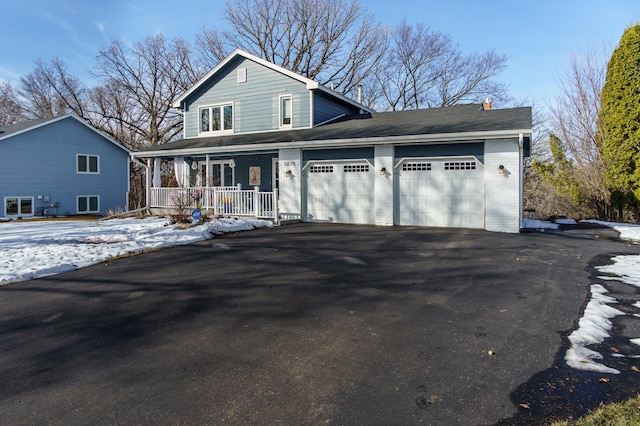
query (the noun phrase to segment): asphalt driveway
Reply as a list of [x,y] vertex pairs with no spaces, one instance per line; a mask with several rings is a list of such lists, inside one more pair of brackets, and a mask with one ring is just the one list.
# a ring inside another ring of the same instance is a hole
[[[533,400],[520,401],[524,390],[551,382],[545,372],[560,371],[564,337],[575,325],[594,279],[592,265],[605,262],[615,254],[640,253],[640,247],[619,243],[531,233],[516,235],[467,230],[311,224],[296,224],[244,233],[121,259],[49,278],[0,287],[0,411],[3,424],[471,424],[520,423],[539,415]],[[597,375],[582,374],[571,378],[597,383]],[[592,407],[572,407],[573,413]],[[631,392],[636,382],[624,385]]]

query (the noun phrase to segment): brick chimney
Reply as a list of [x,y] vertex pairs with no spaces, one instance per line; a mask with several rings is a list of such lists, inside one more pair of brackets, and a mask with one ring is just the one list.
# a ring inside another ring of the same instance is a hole
[[491,110],[492,108],[491,100],[490,98],[486,98],[486,99],[482,105],[482,109],[485,110]]

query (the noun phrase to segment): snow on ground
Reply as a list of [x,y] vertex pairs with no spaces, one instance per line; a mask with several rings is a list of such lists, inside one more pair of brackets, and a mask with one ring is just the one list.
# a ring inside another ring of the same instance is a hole
[[618,280],[628,284],[640,287],[640,255],[620,255],[612,258],[613,264],[596,267],[601,272],[611,274],[616,276],[602,276],[598,278],[609,280]]
[[620,233],[620,238],[629,241],[640,242],[640,225],[618,223],[595,220],[582,220],[581,223],[590,223],[603,225],[613,229]]
[[[632,306],[639,310],[634,314],[627,314],[611,306],[619,302],[615,297],[608,295],[609,291],[603,286],[599,284],[592,284],[590,288],[591,297],[578,323],[578,327],[568,337],[571,344],[565,355],[565,360],[569,366],[576,369],[603,373],[618,374],[619,370],[609,367],[598,361],[605,357],[601,354],[587,347],[601,343],[610,337],[610,331],[613,327],[612,318],[622,315],[630,315],[640,320],[640,301]],[[630,285],[640,287],[640,255],[621,255],[612,258],[613,264],[597,267],[600,272],[610,274],[598,277],[603,280],[617,280]],[[579,223],[591,223],[606,226],[617,231],[621,240],[640,243],[640,225],[635,225],[600,221],[596,220],[583,220]],[[524,219],[523,228],[543,231],[547,229],[558,229],[560,224],[577,224],[573,219],[558,219],[553,222],[529,219]],[[614,354],[614,356],[640,357],[640,354]],[[635,345],[640,346],[640,338],[629,340]]]
[[529,219],[525,218],[523,221],[523,229],[535,229],[539,230],[548,229],[558,229],[559,225],[551,222],[542,220],[534,219]]
[[[621,315],[629,315],[635,318],[640,317],[640,303],[633,304],[639,313],[627,314],[609,305],[619,303],[614,297],[606,295],[609,291],[603,286],[599,284],[592,284],[591,289],[591,299],[585,309],[582,317],[578,323],[578,328],[571,333],[569,337],[571,344],[565,355],[565,359],[568,365],[576,369],[616,374],[621,372],[596,361],[603,359],[603,355],[587,347],[587,346],[604,342],[606,338],[610,337],[609,333],[612,328],[611,318]],[[613,264],[596,267],[597,271],[609,274],[597,277],[604,280],[616,280],[633,286],[640,287],[640,255],[620,255],[612,258]],[[632,358],[639,358],[640,354],[617,354],[613,355],[619,357],[624,356]],[[640,345],[640,338],[630,338],[630,342],[636,345]]]
[[593,284],[591,288],[591,299],[585,308],[582,318],[578,321],[578,328],[571,333],[568,338],[571,344],[565,355],[565,360],[570,367],[577,369],[604,373],[619,374],[619,370],[608,367],[596,361],[602,359],[603,355],[586,347],[590,345],[601,343],[607,338],[613,325],[610,319],[619,315],[623,315],[625,313],[608,305],[617,303],[616,299],[605,295],[609,291],[600,284]]
[[[589,223],[602,225],[614,229],[620,234],[619,238],[626,241],[640,242],[640,225],[629,224],[610,222],[595,220],[581,220],[580,223]],[[553,222],[542,220],[525,218],[523,221],[523,229],[532,229],[541,230],[550,229],[557,230],[561,224],[576,224],[575,219],[557,219]]]
[[573,219],[567,218],[559,218],[554,220],[554,223],[559,224],[574,224],[578,223]]
[[4,223],[0,223],[0,285],[42,277],[81,268],[123,255],[171,246],[187,244],[212,238],[216,235],[273,226],[271,221],[247,219],[219,219],[186,229],[170,224],[169,219],[154,217],[143,219],[113,219],[101,221],[85,221],[75,220],[45,221],[35,220]]
[[[270,221],[243,219],[220,219],[185,229],[170,224],[168,219],[155,217],[143,219],[115,219],[100,221],[65,220],[61,221],[42,221],[38,220],[0,223],[0,285],[42,277],[81,268],[120,256],[149,250],[201,241],[221,234],[273,226]],[[640,319],[640,301],[632,306],[638,309],[638,314],[627,314],[611,306],[619,302],[601,284],[592,284],[591,288],[591,298],[576,329],[568,336],[571,344],[565,356],[568,365],[577,369],[616,374],[620,372],[601,363],[603,355],[587,347],[602,342],[609,336],[612,325],[611,319],[620,315],[631,315]],[[604,280],[614,280],[640,287],[640,255],[623,255],[612,258],[612,264],[598,267],[599,271],[610,275],[599,277]],[[620,232],[620,239],[640,242],[640,226],[596,221],[587,221],[608,226]],[[530,229],[558,229],[558,224],[545,221],[525,219],[523,226]],[[614,354],[618,356],[640,357],[640,354]],[[629,340],[640,348],[640,338]]]

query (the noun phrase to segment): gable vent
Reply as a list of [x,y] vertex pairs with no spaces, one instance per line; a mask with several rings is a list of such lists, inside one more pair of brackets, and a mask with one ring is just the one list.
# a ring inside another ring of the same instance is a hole
[[247,81],[247,79],[246,68],[241,68],[237,69],[237,82],[239,83],[243,83]]

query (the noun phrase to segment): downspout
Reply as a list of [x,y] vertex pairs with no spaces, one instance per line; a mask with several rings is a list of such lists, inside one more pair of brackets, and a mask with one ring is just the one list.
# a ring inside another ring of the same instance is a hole
[[520,232],[522,232],[523,226],[523,214],[524,180],[523,171],[524,169],[523,164],[524,160],[523,151],[523,147],[524,137],[523,133],[519,133],[518,137],[519,153],[519,180],[520,178],[519,187],[519,222]]

